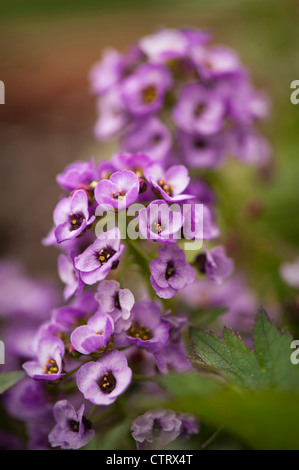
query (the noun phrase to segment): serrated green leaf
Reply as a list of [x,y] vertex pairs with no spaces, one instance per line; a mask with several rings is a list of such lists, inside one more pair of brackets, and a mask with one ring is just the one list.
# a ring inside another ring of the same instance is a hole
[[213,333],[209,333],[198,329],[191,329],[190,334],[193,345],[193,358],[205,363],[209,367],[213,368],[217,372],[234,384],[246,388],[254,389],[263,382],[264,378],[259,364],[252,350],[245,345],[239,336],[235,336],[233,332],[225,328],[223,339]]
[[23,378],[25,374],[23,371],[18,371],[14,372],[4,373],[0,374],[0,394],[4,393],[4,392],[10,388]]
[[259,362],[262,371],[266,377],[267,381],[268,387],[278,388],[284,390],[295,390],[299,391],[299,367],[293,364],[290,359],[292,338],[290,334],[280,332],[270,320],[264,310],[260,310],[258,314],[254,330],[254,341],[256,352],[256,356]]

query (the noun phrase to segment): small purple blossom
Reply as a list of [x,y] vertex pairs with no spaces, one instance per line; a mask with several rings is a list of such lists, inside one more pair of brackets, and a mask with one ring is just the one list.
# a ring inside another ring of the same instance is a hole
[[167,410],[151,410],[140,416],[132,423],[132,435],[136,442],[137,448],[139,450],[147,450],[160,449],[176,439],[180,435],[182,422],[177,416],[175,412]]
[[223,122],[225,110],[225,105],[221,95],[218,95],[217,92],[205,88],[199,84],[191,84],[183,88],[179,98],[173,110],[173,118],[178,127],[184,131],[193,134],[210,135],[220,131],[223,125]]
[[90,77],[92,92],[96,94],[100,94],[104,93],[119,82],[122,77],[124,66],[124,59],[122,55],[114,49],[110,48],[105,50],[101,61],[100,61],[93,66],[90,72]]
[[54,221],[56,228],[54,232],[58,243],[78,237],[86,228],[94,222],[95,216],[89,214],[88,199],[86,192],[80,189],[74,192],[71,197],[62,199],[57,205],[54,211]]
[[161,165],[156,163],[146,168],[145,172],[145,176],[152,185],[155,190],[162,196],[162,198],[169,202],[175,202],[183,200],[188,199],[193,196],[181,194],[187,187],[190,181],[187,168],[182,165],[175,165],[171,167],[165,171]]
[[132,75],[124,79],[122,86],[122,95],[124,103],[131,114],[138,116],[144,116],[154,112],[161,108],[163,104],[165,93],[171,85],[172,80],[171,75],[167,69],[163,65],[143,64],[142,63]]
[[139,180],[135,173],[129,170],[115,171],[108,180],[103,180],[99,182],[95,189],[95,198],[98,203],[103,205],[107,204],[119,210],[125,209],[126,207],[135,202],[138,197],[139,191]]
[[107,346],[107,345],[114,330],[114,324],[112,318],[106,313],[99,312],[94,315],[88,320],[87,325],[83,325],[78,327],[72,332],[71,337],[71,343],[74,348],[82,354],[89,354]]
[[166,201],[160,200],[155,200],[149,204],[147,208],[142,208],[139,212],[138,220],[139,224],[139,229],[143,237],[148,240],[153,240],[164,244],[175,243],[179,236],[179,232],[184,222],[184,218],[181,212],[180,205],[175,208],[168,205]]
[[234,262],[229,258],[226,255],[224,247],[218,246],[206,251],[202,254],[199,254],[196,259],[196,263],[200,272],[205,273],[211,281],[217,284],[222,284],[223,280],[230,276],[233,272],[234,266]]
[[142,348],[144,348],[148,351],[153,353],[158,351],[164,347],[169,337],[169,323],[162,318],[159,307],[155,304],[153,302],[144,300],[142,301],[136,302],[132,310],[132,324],[126,333],[128,342]]
[[165,375],[169,373],[174,371],[179,373],[183,373],[191,369],[191,364],[187,357],[186,351],[184,349],[181,345],[172,344],[168,344],[154,355],[155,357],[157,366],[161,374]]
[[83,394],[86,399],[97,405],[110,405],[126,390],[130,383],[132,378],[132,371],[128,366],[127,360],[123,353],[113,349],[103,356],[96,362],[89,362],[81,367],[77,373],[77,384],[79,389]]
[[167,246],[159,247],[158,250],[159,257],[154,259],[150,264],[151,277],[150,278],[151,283],[158,296],[165,299],[173,297],[177,292],[179,290],[192,283],[195,279],[195,272],[191,266],[185,261],[185,253],[176,245],[169,245]]
[[71,298],[75,294],[77,295],[81,293],[84,285],[83,281],[81,279],[79,271],[75,267],[73,263],[74,256],[68,256],[64,254],[60,254],[58,258],[58,273],[60,278],[65,284],[64,295],[64,299],[67,300]]
[[131,311],[135,302],[132,292],[128,289],[120,289],[120,284],[116,281],[112,280],[108,281],[104,280],[99,285],[95,297],[99,304],[101,310],[108,313],[112,318],[114,322],[115,330],[114,328],[115,333],[119,333],[124,330],[127,330],[131,324]]
[[80,275],[85,284],[91,285],[104,279],[113,268],[118,265],[119,259],[124,249],[124,245],[120,244],[120,234],[117,228],[103,233],[95,240],[95,242],[91,245],[80,255],[76,257],[74,263],[76,268],[80,271]]
[[121,91],[118,85],[110,89],[104,94],[101,97],[98,101],[97,105],[99,117],[94,127],[94,135],[99,140],[105,140],[120,134],[123,129],[126,125],[128,121],[128,115],[125,109],[123,101],[121,97]]
[[299,257],[294,260],[294,262],[287,263],[283,263],[281,267],[280,268],[280,273],[282,278],[286,283],[295,288],[299,288]]
[[39,349],[37,353],[37,359],[33,361],[24,362],[23,367],[26,373],[31,377],[35,379],[46,380],[55,380],[60,378],[65,374],[62,371],[62,361],[64,354],[64,344],[62,340],[56,337],[49,336],[43,338],[39,343]]
[[79,161],[72,163],[66,167],[63,173],[57,175],[56,179],[59,185],[64,189],[68,191],[72,191],[76,189],[80,185],[84,184],[89,185],[93,180],[95,176],[94,171],[94,161],[92,157],[88,162],[83,161]]
[[63,449],[78,449],[86,445],[94,436],[94,430],[91,429],[91,424],[84,416],[85,405],[83,404],[77,412],[75,410],[73,406],[66,400],[61,400],[54,404],[53,412],[56,424],[48,436],[51,447],[60,447]]

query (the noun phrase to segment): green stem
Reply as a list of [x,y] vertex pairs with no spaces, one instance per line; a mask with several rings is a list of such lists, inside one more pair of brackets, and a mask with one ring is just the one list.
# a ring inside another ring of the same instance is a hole
[[216,440],[223,430],[224,428],[224,426],[222,426],[212,434],[210,438],[201,446],[201,450],[205,450],[206,449]]

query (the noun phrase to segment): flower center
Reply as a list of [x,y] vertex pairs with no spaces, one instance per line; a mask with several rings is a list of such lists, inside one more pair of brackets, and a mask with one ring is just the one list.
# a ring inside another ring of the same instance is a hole
[[206,270],[205,264],[206,265],[207,258],[205,253],[198,254],[195,260],[195,264],[197,268],[200,273],[205,274]]
[[126,195],[126,192],[123,190],[119,190],[116,192],[115,190],[112,194],[112,199],[114,199],[123,200]]
[[99,386],[102,391],[107,394],[110,394],[114,389],[116,385],[116,380],[113,374],[112,373],[107,371],[104,375],[100,380],[99,382]]
[[172,197],[173,195],[173,188],[171,184],[166,182],[165,179],[161,179],[158,183],[161,188],[168,196]]
[[152,335],[150,329],[146,327],[145,326],[144,324],[140,324],[136,322],[134,322],[130,328],[129,331],[129,336],[133,337],[134,338],[140,338],[143,342],[152,338]]
[[172,277],[172,274],[173,276],[175,270],[174,265],[172,261],[169,261],[167,265],[166,272],[165,271],[165,276],[166,280],[167,280]]
[[102,265],[106,264],[109,260],[116,252],[116,251],[109,247],[106,248],[101,250],[98,254],[98,259],[101,264]]
[[158,234],[160,234],[162,232],[163,228],[161,222],[157,221],[156,221],[152,224],[151,228],[152,232]]
[[144,104],[151,104],[157,97],[157,90],[155,86],[154,85],[150,85],[148,86],[142,90],[142,100]]
[[71,431],[76,432],[74,433],[78,433],[79,431],[79,422],[78,422],[74,420],[70,420],[69,423]]
[[58,370],[58,366],[55,360],[51,359],[48,359],[45,364],[44,369],[45,373],[50,375],[51,374],[57,374],[59,369]]
[[114,300],[114,304],[115,308],[119,309],[122,307],[120,307],[119,292],[117,292],[117,293]]
[[204,103],[201,103],[197,105],[194,110],[194,116],[196,117],[200,117],[203,113],[206,107]]
[[70,213],[69,219],[70,221],[71,230],[75,230],[79,229],[82,224],[84,218],[83,215],[79,214],[76,214]]
[[194,147],[199,150],[202,150],[206,148],[207,146],[207,142],[203,139],[198,138],[194,140]]

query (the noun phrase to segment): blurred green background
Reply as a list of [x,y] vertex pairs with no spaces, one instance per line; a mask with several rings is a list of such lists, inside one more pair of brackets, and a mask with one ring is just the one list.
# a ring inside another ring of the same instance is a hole
[[[298,175],[299,107],[290,103],[290,83],[299,77],[299,37],[298,33],[299,5],[296,0],[194,0],[102,1],[42,2],[17,0],[13,2],[1,2],[0,39],[0,78],[6,85],[6,104],[0,107],[0,187],[2,202],[0,250],[2,255],[11,254],[21,258],[31,272],[44,274],[56,279],[56,249],[42,247],[40,241],[52,226],[52,212],[60,192],[54,178],[68,163],[78,159],[110,157],[108,148],[94,141],[92,131],[96,116],[95,101],[89,90],[88,73],[93,63],[99,59],[103,48],[111,46],[123,51],[141,36],[150,33],[159,27],[189,26],[210,29],[214,36],[214,42],[230,46],[237,50],[243,62],[250,70],[255,85],[267,92],[272,103],[271,117],[262,130],[272,143],[274,162],[268,174],[259,174],[253,169],[238,162],[231,162],[214,178],[220,202],[219,210],[226,243],[239,268],[249,271],[252,285],[262,298],[271,300],[284,299],[290,291],[279,278],[278,268],[282,261],[293,259],[299,252]],[[256,212],[250,209],[257,204],[262,209]]]

